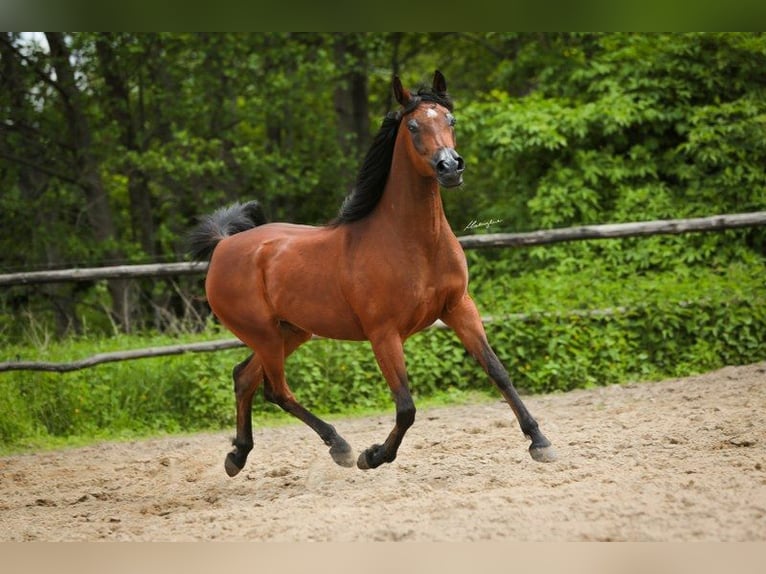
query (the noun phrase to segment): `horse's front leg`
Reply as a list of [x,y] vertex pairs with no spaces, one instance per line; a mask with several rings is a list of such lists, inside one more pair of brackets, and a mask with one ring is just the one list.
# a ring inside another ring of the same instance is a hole
[[494,352],[489,343],[478,311],[472,299],[466,294],[454,308],[445,312],[441,318],[443,322],[453,329],[467,350],[480,364],[499,389],[513,411],[525,436],[531,440],[529,451],[533,459],[539,462],[551,462],[557,458],[550,442],[542,433],[537,422],[529,412],[516,391],[505,368]]
[[371,338],[372,348],[379,366],[391,390],[396,406],[396,420],[395,425],[385,441],[382,445],[378,444],[372,446],[360,454],[357,463],[358,468],[365,469],[375,468],[386,462],[392,462],[396,457],[398,449],[406,432],[415,420],[416,409],[409,390],[404,358],[403,343],[398,334],[390,334],[384,336]]

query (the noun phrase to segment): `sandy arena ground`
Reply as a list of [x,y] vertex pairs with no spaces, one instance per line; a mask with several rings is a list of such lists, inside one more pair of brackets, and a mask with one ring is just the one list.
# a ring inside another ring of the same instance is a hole
[[[393,464],[369,471],[337,467],[314,432],[301,424],[270,428],[255,428],[256,445],[244,470],[232,480],[222,470],[232,432],[125,443],[107,443],[85,448],[0,458],[0,541],[96,541],[100,540],[163,541],[234,540],[269,541],[442,541],[504,540],[525,541],[766,541],[766,362],[740,367],[729,367],[697,377],[528,397],[524,400],[558,451],[559,461],[547,465],[533,462],[510,409],[500,401],[478,405],[420,410]],[[392,412],[371,418],[330,420],[357,451],[383,440],[394,421]]]

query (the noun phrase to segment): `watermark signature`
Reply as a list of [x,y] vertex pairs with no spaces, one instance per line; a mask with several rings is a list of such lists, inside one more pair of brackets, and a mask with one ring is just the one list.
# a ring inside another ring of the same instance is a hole
[[503,219],[488,219],[490,220],[480,222],[476,220],[472,220],[465,226],[464,230],[469,230],[484,227],[482,228],[487,228],[492,225],[502,223]]

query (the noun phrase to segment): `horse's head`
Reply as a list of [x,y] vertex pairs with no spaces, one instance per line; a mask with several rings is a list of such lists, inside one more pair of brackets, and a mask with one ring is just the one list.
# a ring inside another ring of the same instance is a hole
[[406,130],[400,130],[401,135],[407,142],[407,148],[413,163],[420,174],[426,177],[435,177],[443,187],[455,187],[463,183],[462,174],[465,167],[464,159],[455,151],[456,143],[454,131],[455,119],[451,112],[451,104],[446,92],[446,80],[439,70],[434,73],[432,91],[413,94],[402,85],[398,77],[393,78],[393,88],[396,99],[403,106],[402,123]]

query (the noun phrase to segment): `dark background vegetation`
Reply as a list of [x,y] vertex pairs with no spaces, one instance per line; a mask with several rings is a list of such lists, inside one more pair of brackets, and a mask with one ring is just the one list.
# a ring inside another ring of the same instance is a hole
[[[444,192],[445,209],[456,233],[523,231],[586,224],[692,217],[766,209],[766,36],[760,33],[631,34],[625,33],[257,33],[251,34],[1,33],[0,46],[0,272],[183,260],[184,236],[199,216],[233,200],[260,199],[271,219],[316,224],[329,221],[352,186],[357,166],[384,114],[393,107],[389,79],[397,73],[409,87],[428,83],[435,67],[443,71],[456,104],[458,143],[467,163],[464,187]],[[766,231],[756,228],[707,234],[581,242],[546,247],[468,252],[473,292],[483,312],[496,318],[488,329],[495,346],[521,388],[546,391],[688,373],[766,357],[765,265]],[[233,408],[228,372],[244,351],[121,363],[63,376],[28,372],[0,375],[0,440],[13,447],[62,436],[188,430],[232,424]],[[4,288],[0,295],[0,339],[3,360],[22,358],[70,359],[105,350],[225,336],[206,309],[201,277],[119,280]],[[366,346],[325,341],[310,343],[290,361],[291,381],[300,399],[322,412],[386,406],[388,393]],[[427,398],[490,388],[448,332],[428,332],[408,342],[408,365],[415,394]],[[464,229],[471,221],[494,221],[488,228]]]

